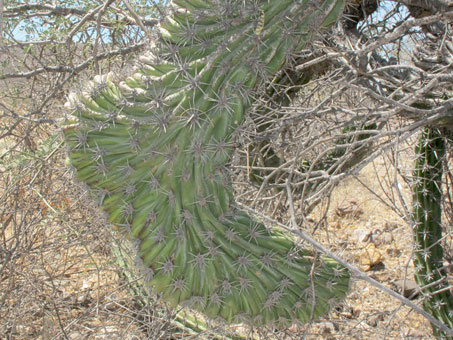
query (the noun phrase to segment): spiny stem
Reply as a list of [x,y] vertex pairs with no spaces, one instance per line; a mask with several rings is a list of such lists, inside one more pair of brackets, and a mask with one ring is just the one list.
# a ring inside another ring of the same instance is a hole
[[[453,328],[453,296],[448,288],[448,281],[438,281],[447,276],[443,267],[442,228],[442,190],[443,162],[446,146],[441,131],[435,128],[426,127],[422,132],[415,150],[416,156],[413,184],[413,211],[415,250],[414,264],[416,269],[416,281],[422,287],[427,287],[423,291],[424,296],[423,304],[425,311],[431,314],[437,319]],[[444,336],[448,339],[453,339],[453,334],[439,327],[436,323],[432,322],[434,334]],[[437,280],[438,284],[432,285]]]
[[187,306],[228,322],[247,322],[254,325],[273,324],[282,328],[293,322],[307,322],[327,312],[345,296],[349,287],[349,272],[335,261],[325,256],[316,256],[309,250],[299,248],[288,234],[280,229],[269,229],[235,207],[230,178],[223,170],[229,159],[233,134],[243,121],[247,110],[259,95],[266,82],[285,66],[287,57],[310,41],[318,30],[330,26],[341,13],[343,5],[341,0],[319,0],[307,2],[292,0],[230,1],[174,0],[171,15],[161,22],[152,55],[142,58],[139,67],[131,77],[117,84],[109,76],[97,77],[90,92],[72,96],[73,121],[65,130],[70,158],[79,178],[97,192],[104,193],[103,208],[108,212],[111,222],[123,229],[137,244],[138,263],[146,266],[149,284],[171,304]]

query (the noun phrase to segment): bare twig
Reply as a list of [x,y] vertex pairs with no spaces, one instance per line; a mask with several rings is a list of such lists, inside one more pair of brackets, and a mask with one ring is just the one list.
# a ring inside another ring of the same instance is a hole
[[418,313],[422,315],[432,323],[448,334],[453,336],[453,330],[449,328],[424,310],[424,309],[418,306],[403,296],[390,289],[373,279],[357,268],[335,254],[323,246],[311,237],[299,229],[294,229],[252,209],[238,203],[238,206],[242,209],[248,210],[255,215],[268,221],[296,235],[311,244],[315,248],[324,254],[330,257],[345,267],[359,279],[363,280],[389,295],[395,298]]
[[4,12],[4,0],[0,0],[0,47],[4,46],[3,45],[3,34],[4,18],[3,20]]
[[54,6],[47,4],[27,4],[18,6],[5,9],[5,17],[11,17],[15,16],[22,15],[30,11],[45,11],[47,15],[55,15],[60,16],[73,15],[82,16],[86,15],[87,11],[78,8],[74,8],[58,6]]
[[136,23],[143,31],[149,42],[150,40],[151,42],[151,37],[148,31],[144,25],[141,19],[137,14],[130,4],[128,0],[122,0],[126,7],[130,13],[133,19]]
[[51,66],[44,65],[43,67],[28,72],[18,73],[9,73],[0,75],[0,80],[3,79],[24,78],[28,79],[45,72],[58,73],[78,73],[87,68],[95,59],[100,60],[109,58],[120,55],[124,56],[128,54],[137,52],[143,49],[146,45],[146,43],[139,43],[123,48],[105,52],[101,53],[96,56],[92,56],[83,62],[74,67],[65,65]]
[[93,50],[94,59],[93,61],[95,69],[95,71],[98,75],[101,71],[99,65],[98,58],[98,54],[99,42],[102,36],[101,31],[101,19],[104,13],[108,7],[112,4],[114,0],[106,0],[102,6],[100,6],[100,8],[97,14],[96,27],[96,36],[94,45]]
[[[30,11],[44,11],[42,14],[46,16],[62,16],[73,15],[81,17],[86,18],[85,21],[93,20],[94,16],[93,13],[97,8],[103,6],[101,5],[94,9],[89,11],[83,10],[79,8],[74,8],[58,6],[54,6],[46,4],[28,4],[19,6],[7,8],[4,12],[5,17],[16,17],[21,16],[26,14]],[[158,19],[140,19],[143,26],[151,27],[156,25],[158,23]],[[129,24],[137,24],[131,18],[125,17],[122,20]],[[109,23],[103,22],[103,26],[112,26]]]
[[[105,7],[105,4],[102,4],[85,14],[77,24],[72,29],[68,34],[66,41],[67,43],[71,41],[73,36],[74,36],[87,21],[92,20],[93,20],[94,16],[103,8]],[[98,17],[98,18],[98,24],[100,21],[101,16]]]

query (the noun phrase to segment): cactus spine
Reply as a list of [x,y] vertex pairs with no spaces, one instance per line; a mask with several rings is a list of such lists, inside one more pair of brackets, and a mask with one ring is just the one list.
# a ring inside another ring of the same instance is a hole
[[[425,297],[423,303],[425,310],[450,327],[453,328],[453,298],[448,288],[449,284],[444,280],[437,284],[429,285],[448,276],[443,268],[442,227],[441,223],[442,211],[442,164],[445,152],[445,143],[439,130],[435,128],[426,127],[422,133],[416,147],[416,158],[414,174],[413,195],[413,208],[414,234],[416,249],[414,261],[416,269],[416,281],[421,287],[429,286],[423,290]],[[434,335],[442,335],[447,339],[453,339],[433,326]]]
[[154,290],[172,305],[185,305],[200,311],[212,318],[219,318],[229,322],[248,322],[254,325],[272,324],[283,327],[296,320],[306,322],[325,313],[347,293],[350,274],[333,260],[299,248],[294,241],[281,231],[267,228],[243,212],[233,208],[232,190],[224,167],[230,157],[232,135],[243,120],[245,112],[259,94],[260,87],[283,66],[288,58],[310,40],[317,29],[330,26],[340,14],[343,6],[341,0],[328,0],[311,2],[290,0],[258,1],[226,0],[174,0],[171,14],[160,25],[160,32],[150,55],[143,57],[135,75],[116,85],[111,76],[95,77],[96,82],[87,93],[72,96],[70,102],[74,119],[64,129],[72,165],[76,168],[79,179],[85,182],[102,198],[102,206],[108,213],[111,222],[124,230],[136,245],[137,261]]

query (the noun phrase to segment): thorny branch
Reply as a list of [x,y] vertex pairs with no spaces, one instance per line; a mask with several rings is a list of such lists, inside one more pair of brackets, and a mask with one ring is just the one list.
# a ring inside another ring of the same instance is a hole
[[291,189],[290,188],[289,183],[287,183],[287,190],[289,207],[291,214],[291,228],[283,224],[255,211],[243,206],[242,207],[252,212],[256,215],[266,219],[274,224],[279,226],[288,231],[293,233],[310,244],[315,248],[338,262],[350,270],[356,278],[366,281],[380,290],[388,294],[402,302],[403,304],[408,306],[418,313],[422,315],[449,335],[453,335],[453,329],[451,329],[428,313],[423,309],[408,299],[385,286],[367,275],[362,271],[355,267],[326,248],[307,234],[302,232],[295,217],[294,206]]
[[[72,15],[84,18],[84,22],[94,20],[95,10],[86,11],[79,8],[74,8],[59,6],[54,6],[47,4],[26,4],[18,6],[6,8],[4,11],[4,17],[9,18],[24,16],[30,17],[37,16],[46,16],[50,17],[55,16],[63,16]],[[139,20],[141,21],[143,26],[152,27],[158,23],[158,19],[146,19],[144,18]],[[137,25],[135,19],[123,15],[121,20],[128,25]],[[107,26],[112,26],[112,23],[102,22],[102,25]]]

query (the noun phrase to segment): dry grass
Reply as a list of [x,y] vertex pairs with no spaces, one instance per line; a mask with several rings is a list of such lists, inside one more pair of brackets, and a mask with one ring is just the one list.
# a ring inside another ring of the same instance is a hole
[[118,339],[134,334],[139,325],[131,324],[135,313],[132,299],[112,256],[110,248],[114,238],[105,221],[83,187],[75,183],[71,172],[64,164],[65,150],[56,134],[47,148],[40,145],[39,137],[46,138],[48,136],[35,136],[36,149],[12,153],[3,158],[1,179],[2,195],[0,242],[1,273],[0,290],[0,338],[5,339],[83,339],[112,339],[116,333]]

